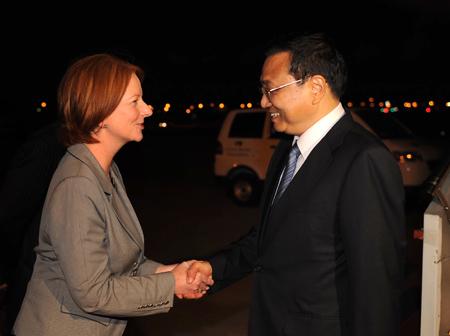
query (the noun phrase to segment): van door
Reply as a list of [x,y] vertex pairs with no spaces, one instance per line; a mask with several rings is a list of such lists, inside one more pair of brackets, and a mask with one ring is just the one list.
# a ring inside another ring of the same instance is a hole
[[266,141],[264,137],[266,118],[266,114],[263,110],[258,112],[246,112],[236,113],[230,126],[229,132],[226,138],[228,140],[223,143],[223,156],[230,159],[230,165],[247,167],[255,171],[260,179],[264,176],[267,151]]

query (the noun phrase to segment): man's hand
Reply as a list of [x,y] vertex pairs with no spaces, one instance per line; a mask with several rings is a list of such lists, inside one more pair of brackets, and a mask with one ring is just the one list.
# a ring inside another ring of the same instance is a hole
[[211,276],[206,276],[200,272],[197,272],[189,282],[187,280],[187,272],[191,265],[197,261],[186,261],[179,264],[171,271],[175,278],[175,295],[179,298],[197,299],[203,297],[206,292],[213,283]]
[[206,261],[200,261],[194,260],[190,262],[189,268],[187,271],[187,281],[188,283],[192,283],[199,275],[201,279],[201,280],[211,286],[214,282],[212,276],[212,267],[210,263]]

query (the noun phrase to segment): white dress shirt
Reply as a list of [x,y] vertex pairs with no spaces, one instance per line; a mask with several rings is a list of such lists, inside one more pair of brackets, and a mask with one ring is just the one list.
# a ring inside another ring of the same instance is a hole
[[[339,120],[345,114],[345,110],[340,102],[334,109],[319,120],[308,129],[300,136],[294,136],[292,145],[296,144],[299,147],[300,153],[294,174],[295,175],[306,160],[309,155],[317,144],[322,140],[329,131]],[[278,182],[277,189],[284,173],[284,168],[282,174],[281,174]]]

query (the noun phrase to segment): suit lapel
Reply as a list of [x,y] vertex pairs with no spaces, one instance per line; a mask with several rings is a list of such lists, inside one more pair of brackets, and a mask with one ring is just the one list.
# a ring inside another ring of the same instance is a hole
[[77,144],[67,148],[70,153],[89,167],[96,177],[103,191],[111,201],[111,204],[115,215],[119,222],[130,237],[138,246],[142,251],[144,248],[143,233],[138,220],[130,203],[127,196],[117,167],[113,161],[111,168],[112,177],[115,182],[116,189],[113,186],[110,179],[106,176],[97,160],[90,151],[84,144]]
[[262,217],[259,229],[258,240],[258,245],[260,245],[265,234],[265,231],[272,205],[272,201],[275,195],[276,190],[279,179],[287,158],[292,143],[293,137],[291,137],[281,140],[274,153],[271,162],[267,171],[266,180],[266,184],[263,195],[262,200]]
[[264,199],[263,210],[266,214],[270,207],[274,198],[281,173],[286,163],[288,156],[289,151],[291,147],[292,137],[288,140],[282,140],[279,147],[274,154],[273,164],[268,170],[266,179],[268,183],[265,194],[263,198]]
[[305,202],[308,195],[309,195],[328,168],[332,160],[331,150],[326,142],[321,141],[312,151],[285,191],[278,201],[283,203],[283,196],[286,200],[295,196],[295,202],[299,204]]
[[112,206],[115,214],[118,220],[122,226],[129,235],[132,240],[136,243],[141,250],[144,248],[143,233],[133,209],[132,209],[128,199],[124,193],[121,183],[116,183],[117,190],[113,187],[112,198]]

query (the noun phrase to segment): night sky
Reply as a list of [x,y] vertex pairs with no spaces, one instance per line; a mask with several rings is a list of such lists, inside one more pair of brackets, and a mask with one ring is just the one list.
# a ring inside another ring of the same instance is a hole
[[[201,101],[223,101],[230,105],[249,100],[259,103],[259,76],[265,47],[270,40],[286,32],[323,31],[329,33],[336,42],[348,62],[349,74],[348,98],[374,96],[382,98],[399,97],[450,98],[450,59],[448,49],[450,30],[450,6],[448,1],[395,0],[366,2],[352,7],[335,4],[331,7],[321,2],[313,9],[300,4],[298,8],[272,1],[269,7],[260,6],[252,12],[244,12],[234,4],[223,5],[217,3],[218,8],[193,15],[181,8],[163,11],[147,10],[124,3],[112,13],[84,6],[62,11],[59,15],[47,13],[41,14],[29,9],[26,17],[19,14],[13,24],[2,22],[1,31],[2,38],[1,61],[4,69],[1,96],[2,101],[25,108],[43,99],[54,105],[57,85],[66,68],[73,59],[95,52],[111,52],[123,56],[144,68],[146,75],[144,90],[146,100],[155,105],[171,102],[189,104]],[[11,17],[19,12],[11,11]]]

